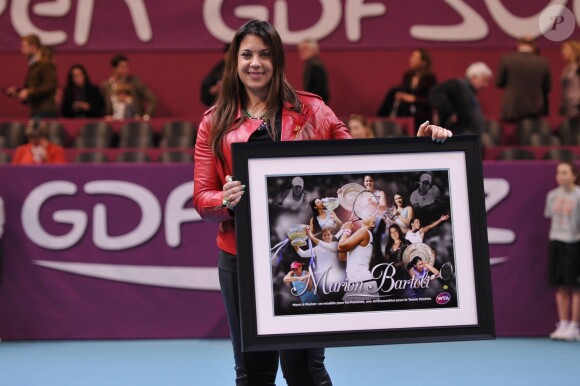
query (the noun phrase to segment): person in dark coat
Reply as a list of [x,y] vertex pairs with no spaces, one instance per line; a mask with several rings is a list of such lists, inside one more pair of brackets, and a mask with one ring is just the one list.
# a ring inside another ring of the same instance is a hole
[[89,76],[83,65],[76,64],[70,67],[67,77],[67,84],[63,94],[63,101],[61,107],[61,112],[62,116],[70,118],[94,118],[103,116],[104,100],[98,87],[91,83]]
[[455,78],[439,84],[432,88],[429,99],[432,106],[437,112],[439,116],[440,123],[446,125],[455,134],[461,134],[474,133],[479,134],[483,131],[485,120],[484,116],[477,98],[477,92],[488,85],[493,74],[490,68],[484,62],[472,63],[467,69],[465,78]]

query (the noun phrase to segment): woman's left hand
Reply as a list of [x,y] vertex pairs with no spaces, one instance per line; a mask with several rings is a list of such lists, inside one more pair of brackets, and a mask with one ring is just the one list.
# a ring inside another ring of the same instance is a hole
[[431,136],[432,140],[435,142],[444,142],[448,138],[452,137],[452,133],[450,130],[434,125],[430,125],[428,121],[424,122],[419,128],[417,135],[419,137],[427,136]]
[[244,193],[245,186],[239,181],[235,181],[229,174],[226,178],[226,182],[223,186],[223,206],[229,208],[227,209],[233,210],[238,203],[240,202],[241,198]]

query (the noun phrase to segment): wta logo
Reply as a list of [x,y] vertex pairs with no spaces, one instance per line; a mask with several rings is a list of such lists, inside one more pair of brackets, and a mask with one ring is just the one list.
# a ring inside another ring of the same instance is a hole
[[444,292],[437,295],[436,300],[437,304],[438,304],[442,305],[447,303],[451,300],[451,296],[449,293],[445,292]]

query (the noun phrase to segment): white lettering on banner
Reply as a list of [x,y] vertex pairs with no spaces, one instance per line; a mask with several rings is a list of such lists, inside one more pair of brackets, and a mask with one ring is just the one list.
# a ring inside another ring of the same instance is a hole
[[158,231],[161,221],[161,208],[156,198],[150,191],[143,187],[133,183],[122,181],[96,181],[85,184],[85,192],[92,194],[105,194],[116,195],[128,198],[134,201],[139,206],[142,216],[139,225],[132,231],[124,235],[112,237],[107,234],[107,214],[105,204],[97,204],[94,208],[93,235],[93,240],[96,246],[104,250],[120,250],[127,249],[142,244],[151,238]]
[[[485,201],[486,211],[487,213],[508,195],[510,190],[509,181],[497,178],[489,178],[484,180]],[[487,231],[488,233],[488,240],[489,244],[510,244],[514,242],[516,237],[514,232],[512,230],[488,227]],[[498,264],[507,261],[508,257],[490,257],[490,265]]]
[[[137,284],[200,290],[219,290],[217,268],[209,267],[177,267],[147,266],[69,262],[57,262],[38,260],[34,263],[47,268],[81,275]],[[106,229],[106,207],[102,204],[95,204],[93,224],[95,245],[101,249],[110,250],[126,249],[144,243],[158,231],[161,220],[161,208],[157,199],[148,189],[139,185],[123,181],[111,181],[105,180],[88,182],[84,187],[84,191],[89,194],[117,195],[129,198],[138,204],[141,210],[142,218],[138,227],[127,235],[115,237],[108,236]],[[88,222],[86,213],[79,210],[59,210],[52,215],[55,221],[72,225],[72,229],[68,234],[61,236],[49,235],[40,224],[39,215],[42,207],[51,197],[77,194],[77,185],[67,181],[51,181],[38,186],[25,199],[21,214],[21,220],[25,232],[32,242],[47,249],[59,250],[67,248],[77,243],[86,232]],[[175,247],[181,243],[180,225],[186,222],[201,221],[199,214],[193,209],[184,209],[185,203],[192,199],[191,182],[186,182],[173,189],[168,196],[165,207],[165,235],[168,246]],[[507,197],[510,189],[509,182],[504,179],[491,178],[484,179],[485,203],[487,212]],[[489,244],[507,244],[515,241],[515,233],[507,229],[488,228]],[[493,265],[507,261],[508,257],[491,257],[489,263]]]
[[194,208],[185,209],[183,205],[192,200],[193,191],[191,182],[186,182],[174,189],[169,196],[165,208],[165,235],[168,246],[173,247],[178,247],[181,243],[181,236],[180,225],[185,222],[193,222],[202,221],[202,218]]
[[345,19],[347,39],[352,42],[360,41],[362,35],[361,30],[362,19],[366,17],[371,17],[380,16],[386,13],[386,5],[379,3],[364,4],[364,0],[352,0],[346,2]]
[[[61,30],[53,31],[46,31],[39,28],[34,25],[29,15],[30,4],[31,0],[20,0],[11,2],[11,20],[15,30],[21,36],[32,34],[38,35],[44,45],[56,45],[65,43],[67,40],[67,33]],[[146,6],[143,0],[124,0],[132,20],[138,38],[143,42],[148,42],[152,40],[153,33]],[[94,11],[95,0],[78,0],[74,34],[74,40],[77,45],[84,45],[88,42]],[[71,0],[54,0],[51,2],[46,2],[35,4],[32,8],[32,13],[37,16],[56,18],[60,18],[65,16],[70,12],[72,4]],[[6,6],[6,1],[0,0],[0,15]]]
[[501,29],[508,35],[515,38],[518,38],[525,35],[536,37],[542,33],[539,27],[539,20],[542,12],[550,6],[555,5],[563,6],[568,0],[551,0],[542,10],[541,8],[537,14],[527,17],[519,17],[512,14],[504,7],[501,0],[485,0],[488,9],[493,18]]
[[[121,250],[140,245],[146,242],[156,234],[160,227],[162,209],[155,195],[143,186],[124,181],[113,181],[104,180],[88,182],[84,187],[84,193],[99,195],[112,195],[125,197],[133,201],[140,207],[141,219],[136,228],[126,234],[118,236],[110,236],[107,231],[107,211],[104,204],[96,204],[93,210],[92,226],[93,230],[93,241],[96,246],[104,250]],[[56,210],[52,216],[55,222],[72,225],[72,229],[67,234],[58,236],[49,234],[40,223],[40,213],[44,204],[52,197],[64,195],[73,195],[77,193],[77,187],[74,183],[66,181],[51,181],[38,186],[24,199],[21,215],[21,220],[24,231],[32,242],[44,248],[54,250],[60,250],[68,248],[79,242],[86,232],[88,221],[88,215],[80,210]],[[192,196],[192,184],[188,182],[177,187],[171,191],[166,202],[165,213],[165,235],[168,246],[173,247],[179,246],[181,242],[180,225],[186,222],[195,222],[203,220],[193,208],[185,209],[184,205]]]
[[[330,35],[339,26],[342,15],[342,5],[340,0],[319,0],[322,7],[321,15],[318,21],[311,27],[298,31],[290,31],[288,24],[288,5],[286,0],[276,0],[274,6],[273,25],[278,31],[283,41],[288,44],[297,44],[305,38],[319,40]],[[345,19],[347,39],[354,42],[361,39],[361,22],[363,18],[385,15],[386,9],[385,4],[377,3],[366,4],[364,0],[346,0],[345,9]],[[224,42],[230,41],[237,30],[228,27],[222,17],[221,12],[223,0],[205,0],[203,6],[203,14],[204,22],[209,32],[216,38]],[[234,15],[240,18],[269,20],[268,8],[258,5],[244,5],[235,7],[233,11]]]
[[72,195],[77,192],[77,188],[75,184],[67,181],[52,181],[40,185],[31,192],[26,198],[23,204],[21,215],[21,220],[24,231],[31,241],[44,248],[57,250],[69,248],[78,242],[85,232],[87,224],[87,216],[84,212],[76,210],[60,210],[54,212],[53,219],[57,222],[73,225],[71,231],[67,234],[60,236],[55,236],[46,232],[40,223],[40,211],[44,203],[52,197],[60,195]]
[[[332,34],[344,19],[346,38],[350,43],[362,40],[362,19],[386,15],[386,4],[361,0],[318,0],[322,9],[319,19],[315,24],[304,29],[291,31],[289,25],[288,0],[274,0],[272,16],[267,6],[256,4],[237,5],[233,7],[233,14],[240,19],[254,19],[271,20],[286,44],[296,44],[305,38],[320,40]],[[64,30],[43,30],[33,23],[31,16],[57,19],[67,17],[76,3],[73,40],[76,45],[83,46],[88,43],[93,22],[94,12],[97,2],[93,0],[79,0],[74,3],[70,0],[58,0],[46,1],[31,5],[32,0],[22,0],[14,1],[0,0],[0,15],[10,7],[10,18],[14,29],[20,35],[37,34],[45,45],[56,45],[66,43],[69,37]],[[444,5],[452,8],[461,18],[462,22],[452,25],[412,25],[409,32],[410,36],[418,40],[435,41],[462,42],[482,40],[489,34],[489,26],[482,16],[463,0],[444,0]],[[513,14],[502,4],[511,2],[505,0],[485,0],[484,4],[496,25],[509,36],[514,37],[529,35],[536,37],[541,34],[538,24],[540,16],[544,10],[553,5],[565,6],[568,0],[551,0],[534,15],[521,17]],[[204,0],[202,8],[203,21],[210,34],[222,42],[230,41],[238,27],[231,29],[225,22],[221,12],[224,0]],[[152,42],[153,30],[145,0],[124,0],[138,39],[144,43]],[[569,1],[576,17],[576,24],[580,24],[580,0]],[[108,24],[108,20],[98,20],[104,29]],[[435,10],[436,5],[431,4],[432,9]],[[194,5],[190,9],[195,12]],[[307,5],[306,1],[300,4]]]
[[322,6],[322,11],[321,16],[317,23],[306,29],[299,31],[290,31],[288,24],[288,12],[286,0],[276,0],[274,7],[274,20],[273,24],[280,34],[283,41],[289,44],[297,44],[306,38],[319,40],[329,35],[339,26],[341,17],[341,7],[340,0],[319,0]]
[[456,25],[448,26],[433,26],[417,25],[410,28],[410,35],[417,39],[436,41],[471,41],[480,40],[486,37],[489,31],[487,24],[483,18],[472,8],[461,0],[444,0],[447,4],[460,14],[463,20],[462,22]]

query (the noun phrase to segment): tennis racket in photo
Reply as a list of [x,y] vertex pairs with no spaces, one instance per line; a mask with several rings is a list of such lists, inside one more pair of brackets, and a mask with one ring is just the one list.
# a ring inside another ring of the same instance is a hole
[[379,198],[372,193],[372,192],[368,190],[364,190],[356,195],[355,199],[353,201],[350,220],[348,221],[357,221],[362,220],[372,215],[377,215],[379,208]]

